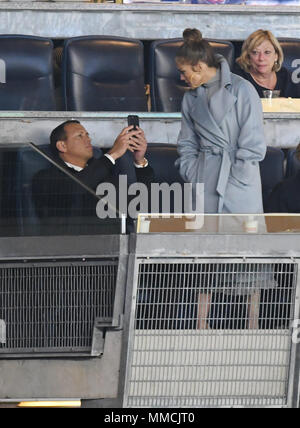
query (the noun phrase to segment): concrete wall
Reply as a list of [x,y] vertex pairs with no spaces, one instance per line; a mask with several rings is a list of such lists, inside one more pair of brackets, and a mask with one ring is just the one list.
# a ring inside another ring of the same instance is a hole
[[93,34],[123,36],[149,40],[163,38],[181,37],[184,27],[196,27],[200,29],[205,37],[235,40],[245,39],[251,32],[259,28],[269,29],[278,37],[291,37],[300,38],[300,28],[299,24],[300,12],[300,6],[270,6],[216,5],[168,4],[161,3],[149,4],[99,4],[84,2],[55,2],[0,2],[0,26],[2,34],[22,34],[42,36],[54,38],[62,38]]
[[[37,144],[45,144],[49,142],[49,136],[52,130],[58,125],[68,119],[78,119],[89,132],[91,136],[93,144],[104,147],[111,147],[116,137],[127,124],[127,113],[54,112],[20,112],[6,113],[2,112],[0,115],[0,144],[17,144],[31,141]],[[265,113],[264,127],[265,131],[266,142],[268,146],[281,147],[296,147],[300,142],[300,114],[294,113]],[[181,114],[177,113],[166,114],[162,113],[140,113],[140,125],[144,129],[148,142],[176,144],[180,128]]]

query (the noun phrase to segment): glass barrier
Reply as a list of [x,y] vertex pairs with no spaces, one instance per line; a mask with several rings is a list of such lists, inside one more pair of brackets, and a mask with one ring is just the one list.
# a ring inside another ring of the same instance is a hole
[[[292,6],[296,5],[300,5],[300,0],[123,0],[123,3],[142,3],[140,2],[147,3],[157,3],[161,1],[164,2],[173,2],[198,4],[221,5],[243,5],[241,6],[250,5],[265,6],[284,5],[288,5]],[[97,2],[103,2],[102,0],[98,0]],[[61,1],[57,0],[55,1]]]
[[0,144],[0,177],[1,183],[0,206],[0,237],[25,236],[85,235],[120,234],[125,228],[123,219],[116,213],[115,218],[100,218],[97,214],[97,204],[101,198],[96,193],[96,189],[91,187],[87,176],[83,179],[76,171],[66,167],[64,163],[54,158],[51,153],[48,145],[39,147],[35,146],[30,143],[22,144]]
[[139,214],[137,221],[137,233],[183,233],[218,234],[257,234],[280,233],[300,233],[300,214],[260,214],[256,215],[250,214],[241,214],[237,215],[227,214],[198,214],[194,215],[178,214]]

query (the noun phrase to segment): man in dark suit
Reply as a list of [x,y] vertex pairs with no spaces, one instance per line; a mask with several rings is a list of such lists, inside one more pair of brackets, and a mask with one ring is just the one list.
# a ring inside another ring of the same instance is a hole
[[[125,127],[115,141],[112,148],[105,154],[98,159],[94,158],[90,136],[85,128],[77,121],[72,120],[63,123],[53,130],[50,137],[50,145],[54,160],[86,186],[95,192],[99,183],[110,182],[115,186],[118,192],[118,175],[121,171],[117,164],[125,158],[135,177],[130,179],[149,185],[153,179],[153,171],[145,157],[147,143],[144,133],[140,128],[134,131],[133,126]],[[96,207],[98,200],[94,195],[54,165],[41,171],[34,177],[32,187],[34,201],[37,213],[47,230],[47,234],[54,234],[60,228],[66,233],[98,233],[100,222],[96,215]],[[109,229],[109,221],[106,225]]]

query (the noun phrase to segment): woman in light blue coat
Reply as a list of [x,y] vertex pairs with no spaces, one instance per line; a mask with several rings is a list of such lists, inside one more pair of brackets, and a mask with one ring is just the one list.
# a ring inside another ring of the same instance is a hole
[[184,96],[182,106],[182,123],[178,143],[179,158],[177,162],[177,166],[184,180],[190,183],[204,183],[204,212],[209,213],[263,213],[261,182],[259,166],[259,162],[265,158],[266,148],[263,129],[262,105],[256,91],[250,83],[238,76],[231,73],[227,62],[222,56],[214,54],[208,42],[203,39],[200,31],[187,29],[184,33],[184,42],[176,57],[176,63],[182,77],[191,88]]
[[[236,214],[247,213],[251,214],[263,212],[262,195],[259,161],[264,160],[266,149],[263,128],[262,104],[255,89],[248,81],[231,73],[226,60],[221,56],[215,55],[208,42],[202,39],[201,33],[195,29],[186,29],[183,34],[184,42],[176,57],[176,63],[182,77],[191,88],[184,96],[182,106],[182,124],[178,142],[179,159],[176,164],[184,180],[189,183],[204,183],[204,212],[209,213],[231,213]],[[242,271],[230,276],[229,288],[241,294],[250,295],[248,312],[249,328],[258,328],[259,304],[260,288],[272,288],[276,285],[271,271],[261,271],[252,276]],[[219,286],[224,293],[226,286],[226,278],[222,284],[216,285],[216,275],[210,275],[210,283],[207,288],[200,284],[198,323],[198,328],[207,328],[207,318],[211,303],[211,290]]]

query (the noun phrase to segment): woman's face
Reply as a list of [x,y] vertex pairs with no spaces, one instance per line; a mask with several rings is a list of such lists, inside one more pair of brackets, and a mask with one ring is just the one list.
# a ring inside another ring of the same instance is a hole
[[205,83],[205,64],[201,62],[200,62],[196,65],[195,66],[187,63],[178,63],[177,61],[177,68],[180,74],[180,79],[185,81],[190,88],[194,89],[200,86],[204,83]]
[[253,49],[249,54],[250,64],[251,68],[251,72],[258,74],[266,75],[271,73],[275,62],[278,60],[278,56],[273,45],[269,40],[266,40]]

